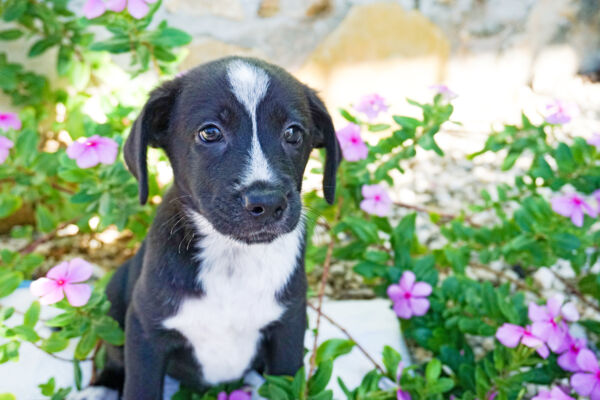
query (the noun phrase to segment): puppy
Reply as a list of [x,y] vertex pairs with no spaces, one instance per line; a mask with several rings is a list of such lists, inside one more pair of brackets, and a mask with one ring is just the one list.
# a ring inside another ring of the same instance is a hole
[[340,151],[331,119],[323,103],[312,90],[278,67],[255,59],[234,57],[215,61],[198,67],[154,90],[135,123],[124,147],[125,162],[139,182],[139,197],[142,204],[148,200],[147,146],[161,147],[170,159],[174,174],[174,183],[164,197],[148,235],[137,254],[117,270],[107,288],[107,295],[112,304],[110,313],[126,332],[125,348],[109,346],[107,363],[93,384],[120,392],[124,399],[161,399],[165,374],[194,389],[203,390],[211,385],[238,380],[251,370],[277,375],[294,375],[303,364],[303,345],[306,326],[306,283],[304,267],[305,236],[300,195],[304,170],[312,149],[324,147],[326,151],[323,190],[329,204],[334,201],[336,172],[340,159]]

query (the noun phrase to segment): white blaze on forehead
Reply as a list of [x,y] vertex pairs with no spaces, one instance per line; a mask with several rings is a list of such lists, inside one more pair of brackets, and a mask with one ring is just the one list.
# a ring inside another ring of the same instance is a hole
[[267,91],[269,84],[269,78],[265,71],[258,67],[239,60],[236,60],[228,64],[227,73],[228,79],[233,93],[241,104],[245,107],[252,121],[252,138],[249,164],[242,180],[242,185],[246,186],[251,184],[256,181],[272,181],[275,179],[267,160],[262,150],[258,139],[256,113],[258,105],[264,97]]

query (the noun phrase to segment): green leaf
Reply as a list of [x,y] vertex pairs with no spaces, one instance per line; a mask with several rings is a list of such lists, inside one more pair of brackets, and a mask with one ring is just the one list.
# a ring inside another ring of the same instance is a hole
[[419,126],[423,123],[419,120],[414,118],[403,116],[394,115],[393,117],[394,121],[404,129],[412,131],[417,130],[415,129]]
[[346,119],[346,120],[355,124],[359,124],[361,122],[352,115],[346,110],[342,108],[340,108],[339,111],[342,117]]
[[576,162],[574,159],[573,155],[569,146],[561,142],[557,147],[554,156],[556,160],[558,167],[561,172],[569,173],[574,171],[576,167]]
[[36,223],[39,230],[46,233],[52,231],[56,227],[56,223],[54,215],[50,211],[50,210],[43,205],[39,204],[35,210]]
[[82,372],[79,361],[77,360],[73,360],[73,365],[74,371],[73,369],[74,375],[74,379],[77,390],[82,390]]
[[17,336],[23,340],[25,340],[31,342],[37,342],[39,339],[39,337],[33,328],[24,325],[20,325],[13,328],[12,329]]
[[3,19],[8,22],[16,20],[20,18],[25,12],[29,3],[26,1],[18,0],[7,1],[5,9],[4,7]]
[[371,132],[375,132],[384,131],[390,128],[390,125],[386,124],[369,124],[368,126],[368,130]]
[[20,284],[22,280],[22,274],[18,272],[12,271],[6,271],[0,275],[0,298],[7,296],[17,289]]
[[395,381],[399,372],[397,371],[398,365],[401,360],[401,355],[394,349],[390,346],[386,345],[383,350],[383,363],[386,369],[389,378]]
[[302,400],[306,399],[306,375],[304,367],[302,367],[296,373],[292,382],[292,393],[295,399]]
[[34,328],[39,318],[40,312],[40,304],[38,301],[34,301],[27,310],[24,315],[24,325],[29,327]]
[[425,377],[427,382],[434,382],[438,379],[441,374],[442,367],[442,363],[437,359],[434,358],[427,364],[425,372]]
[[349,353],[351,351],[355,344],[352,340],[336,339],[329,339],[321,344],[317,350],[316,359],[316,364],[318,365],[328,360],[334,360],[338,357],[345,354]]
[[319,364],[319,365],[314,375],[309,379],[308,384],[308,392],[309,396],[312,396],[318,394],[324,390],[325,390],[331,378],[333,370],[333,360],[329,360]]
[[45,396],[49,397],[53,395],[55,390],[55,380],[54,378],[50,378],[46,383],[40,384],[38,386],[41,390],[41,394]]
[[18,29],[10,29],[6,30],[0,31],[0,40],[14,40],[18,39],[23,36],[24,33]]
[[54,37],[44,38],[39,40],[32,45],[28,54],[28,57],[34,57],[38,56],[42,54],[49,49],[60,42],[60,38]]
[[73,51],[72,49],[66,46],[61,45],[59,49],[57,61],[57,71],[59,76],[65,76],[69,71],[72,65]]
[[124,334],[118,323],[110,317],[106,315],[101,317],[93,323],[96,332],[98,336],[107,342],[111,344],[119,346],[124,343]]
[[22,205],[22,198],[18,196],[14,196],[9,194],[0,195],[0,218],[4,218],[11,215],[19,209]]
[[166,47],[177,47],[185,45],[189,43],[193,39],[190,35],[185,32],[178,29],[169,27],[158,31],[154,33],[149,37],[149,41],[153,44],[157,46]]
[[113,53],[122,53],[127,52],[131,50],[131,44],[130,40],[128,36],[116,36],[104,41],[96,42],[90,45],[89,49],[93,51],[107,51]]
[[65,312],[61,314],[60,314],[45,322],[45,326],[46,325],[50,327],[63,327],[72,323],[74,320],[76,316],[74,313],[70,312]]
[[7,393],[3,393],[1,394],[0,395],[0,400],[16,400],[16,398],[13,394]]
[[453,380],[449,378],[442,378],[434,382],[427,385],[427,392],[431,395],[439,394],[444,393],[451,390],[455,385]]
[[331,390],[327,390],[313,396],[310,396],[309,395],[308,400],[333,400],[333,393]]
[[77,345],[75,351],[75,358],[79,360],[84,360],[87,356],[93,349],[96,343],[97,337],[96,333],[95,333],[94,329],[88,329],[82,336]]
[[43,340],[41,344],[41,349],[49,353],[55,353],[64,350],[69,345],[69,340],[60,335],[60,332],[53,332],[48,338]]

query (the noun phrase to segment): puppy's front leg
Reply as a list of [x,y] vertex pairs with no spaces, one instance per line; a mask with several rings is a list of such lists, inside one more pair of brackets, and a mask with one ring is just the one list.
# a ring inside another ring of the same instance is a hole
[[127,313],[126,322],[125,359],[125,381],[123,395],[123,400],[158,400],[162,399],[163,393],[163,382],[167,357],[165,352],[158,350],[148,337],[134,311],[130,309]]
[[304,345],[304,340],[306,325],[306,305],[305,301],[298,301],[289,308],[281,321],[271,327],[266,344],[266,373],[270,375],[285,375],[294,376],[303,365]]

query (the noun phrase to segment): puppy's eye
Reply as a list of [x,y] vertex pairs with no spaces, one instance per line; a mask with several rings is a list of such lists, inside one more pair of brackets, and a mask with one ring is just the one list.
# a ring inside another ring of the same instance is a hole
[[198,132],[198,136],[200,140],[207,143],[216,142],[222,139],[223,135],[221,131],[217,126],[213,125],[208,125],[201,128]]
[[287,127],[283,134],[283,137],[286,142],[290,144],[296,145],[302,142],[302,129],[298,126],[294,126]]

